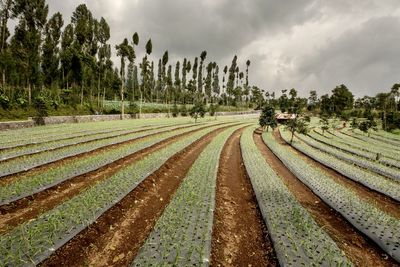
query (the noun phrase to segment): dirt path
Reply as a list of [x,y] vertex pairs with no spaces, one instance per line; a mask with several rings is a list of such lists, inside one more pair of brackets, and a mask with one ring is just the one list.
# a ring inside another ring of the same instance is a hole
[[177,141],[178,139],[200,130],[200,128],[192,131],[174,136],[155,144],[148,148],[144,149],[124,158],[111,163],[97,170],[93,171],[77,176],[62,183],[57,186],[53,187],[31,196],[22,199],[7,205],[0,206],[0,234],[10,230],[14,227],[24,222],[35,218],[41,214],[50,210],[67,200],[70,199],[81,192],[85,189],[109,177],[121,169],[143,158],[147,155]]
[[240,147],[240,137],[243,130],[238,130],[230,137],[225,145],[221,155],[217,181],[216,196],[216,205],[214,217],[212,244],[212,249],[211,266],[278,266],[278,264],[273,247],[255,197],[251,184],[244,167]]
[[372,190],[361,184],[352,180],[349,178],[339,173],[335,170],[320,163],[304,154],[300,151],[293,147],[287,145],[287,144],[280,135],[279,131],[274,132],[276,140],[282,144],[287,146],[291,148],[293,152],[300,156],[309,163],[313,165],[321,170],[328,175],[337,182],[350,189],[356,193],[360,198],[374,205],[378,208],[384,211],[390,215],[396,218],[400,219],[400,203],[393,199],[383,194],[376,191]]
[[[137,133],[147,131],[160,129],[160,132],[155,133],[140,137],[121,142],[121,143],[111,145],[107,145],[93,150],[88,152],[84,152],[74,156],[68,156],[62,159],[52,162],[43,164],[37,167],[32,168],[27,170],[1,177],[0,182],[0,186],[14,182],[23,179],[27,176],[35,175],[44,171],[49,168],[58,168],[66,164],[71,164],[74,160],[79,159],[85,157],[89,157],[94,155],[98,153],[105,152],[127,144],[133,143],[144,139],[161,133],[166,131],[161,131],[163,127],[159,128],[158,126],[154,128],[141,130],[134,132]],[[189,126],[177,127],[176,130],[181,129],[189,128],[194,126],[192,125],[187,125]]]
[[[357,230],[344,218],[337,212],[331,208],[326,204],[295,176],[285,166],[264,143],[260,134],[256,132],[253,137],[258,147],[268,163],[280,177],[291,192],[299,202],[312,216],[319,226],[324,228],[324,229],[336,243],[338,246],[356,266],[398,266],[398,264],[373,242]],[[281,144],[286,145],[282,139],[277,139]]]
[[154,226],[192,165],[201,152],[222,129],[219,129],[210,133],[187,148],[170,158],[162,167],[152,174],[122,200],[100,217],[96,222],[86,229],[57,251],[41,265],[46,266],[80,266],[84,265],[97,266],[128,266],[132,261]]

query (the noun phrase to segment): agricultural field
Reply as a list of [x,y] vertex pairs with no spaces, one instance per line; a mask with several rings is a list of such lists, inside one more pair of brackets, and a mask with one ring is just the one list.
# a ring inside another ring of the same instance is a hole
[[369,135],[347,128],[325,131],[321,130],[315,118],[311,119],[313,128],[306,134],[295,133],[291,143],[291,133],[283,126],[264,132],[258,125],[258,117],[250,115],[199,119],[196,124],[191,118],[148,119],[45,126],[0,132],[0,266],[286,266],[400,266],[400,137],[394,134],[378,131]]

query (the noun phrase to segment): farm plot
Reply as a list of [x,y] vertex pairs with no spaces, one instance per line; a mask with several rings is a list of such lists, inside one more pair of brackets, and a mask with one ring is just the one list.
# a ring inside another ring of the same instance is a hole
[[392,144],[376,139],[366,136],[366,135],[359,132],[355,132],[350,130],[351,129],[344,129],[340,131],[341,133],[354,138],[364,141],[372,145],[377,146],[381,148],[383,148],[387,150],[392,150],[393,148],[393,144]]
[[290,152],[287,147],[279,145],[270,134],[264,133],[263,138],[268,146],[295,175],[326,203],[341,214],[344,217],[355,227],[370,238],[387,253],[396,260],[400,262],[400,236],[397,230],[400,225],[400,221],[377,208],[373,205],[361,199],[352,191],[340,184],[336,182],[319,170],[315,168],[303,160],[298,156]]
[[391,159],[398,160],[400,156],[400,152],[393,150],[393,147],[389,148],[379,146],[373,143],[367,142],[363,140],[347,135],[344,132],[338,131],[333,133],[330,132],[332,139],[338,142],[343,143],[346,145],[369,152],[374,153],[380,153],[384,156]]
[[193,165],[174,197],[156,224],[152,232],[145,243],[140,250],[132,265],[135,266],[142,266],[166,264],[185,266],[192,265],[207,265],[210,261],[213,214],[215,206],[215,194],[216,178],[220,154],[225,143],[228,138],[234,131],[243,126],[239,126],[226,130],[215,138],[205,149]]
[[245,164],[256,194],[261,211],[268,226],[280,264],[284,266],[339,265],[350,265],[351,263],[343,254],[336,244],[316,223],[309,213],[303,208],[289,191],[282,181],[266,162],[253,141],[253,127],[246,130],[241,139],[241,147]]
[[[116,130],[98,133],[90,134],[85,135],[71,138],[66,138],[52,141],[48,141],[28,146],[20,146],[13,148],[4,150],[0,150],[0,163],[23,156],[26,157],[31,155],[49,151],[53,151],[59,149],[65,148],[67,147],[80,145],[86,143],[109,139],[112,138],[119,137],[148,130],[152,130],[165,128],[165,126],[148,126],[146,127],[140,127],[132,129],[128,129]],[[173,126],[179,126],[178,124]]]
[[312,147],[333,156],[351,164],[356,165],[360,167],[380,175],[390,178],[394,180],[400,181],[400,173],[398,168],[392,168],[382,164],[382,163],[365,158],[355,154],[348,153],[329,145],[318,141],[309,136],[303,135],[297,135],[303,142]]
[[387,166],[393,167],[400,168],[400,162],[393,153],[378,149],[373,146],[368,146],[368,143],[366,143],[359,145],[353,140],[347,142],[337,136],[328,134],[329,135],[322,134],[320,130],[314,128],[313,132],[309,133],[309,136],[315,140],[335,148],[354,155],[368,159],[372,161],[376,161]]
[[[378,134],[372,133],[373,134],[369,134],[368,138],[377,140],[378,141],[387,144],[391,145],[400,146],[400,140],[391,138],[388,138],[384,136],[382,136]],[[357,129],[353,129],[352,131],[355,135],[360,136],[365,136],[365,134],[359,130]]]
[[99,183],[77,196],[65,202],[54,209],[38,217],[36,220],[27,222],[17,227],[10,232],[3,235],[0,238],[1,249],[0,254],[2,259],[5,259],[5,263],[16,265],[26,262],[40,262],[83,229],[94,221],[104,212],[120,200],[150,174],[160,167],[168,158],[200,138],[210,131],[209,129],[204,129],[184,138],[162,150],[153,153],[144,159],[123,169],[108,179]]
[[[325,150],[316,148],[312,146],[305,142],[302,142],[301,139],[291,145],[311,158],[333,169],[347,177],[371,189],[381,193],[392,198],[397,201],[400,201],[400,183],[392,179],[384,177],[356,166],[352,164],[342,160],[337,154],[326,153]],[[290,140],[289,139],[288,133],[282,130],[281,133],[282,137],[286,140]]]
[[0,205],[7,204],[25,197],[45,190],[80,175],[97,170],[116,161],[124,158],[148,147],[172,137],[181,135],[199,129],[206,127],[204,126],[194,126],[182,129],[176,129],[174,128],[169,131],[162,132],[155,134],[152,132],[147,133],[137,142],[130,143],[110,149],[102,151],[88,157],[79,158],[72,163],[70,163],[58,168],[50,168],[43,172],[36,173],[30,176],[26,176],[7,184],[0,188]]
[[[125,135],[117,136],[109,138],[97,140],[72,146],[62,147],[60,149],[45,151],[41,153],[19,157],[4,162],[0,162],[0,178],[7,176],[14,175],[18,173],[25,172],[34,168],[72,157],[106,147],[126,143],[150,134],[155,134],[160,132],[160,129],[156,128],[157,129],[150,129],[147,131],[141,131],[129,133]],[[180,126],[172,126],[162,129],[165,131],[169,131]]]

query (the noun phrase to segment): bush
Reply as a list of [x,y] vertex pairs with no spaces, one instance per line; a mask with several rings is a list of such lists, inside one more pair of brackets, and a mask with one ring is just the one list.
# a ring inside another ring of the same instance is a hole
[[216,112],[216,107],[212,102],[209,108],[209,114],[210,116],[214,116]]
[[176,102],[173,106],[172,111],[172,115],[173,117],[177,117],[179,114],[179,110],[177,105]]
[[44,125],[44,117],[48,116],[48,108],[46,100],[43,96],[37,96],[35,99],[34,97],[33,106],[35,108],[36,114],[35,120],[37,124],[42,125]]
[[139,113],[139,109],[138,105],[134,102],[131,101],[129,105],[128,114],[132,115],[136,115],[135,114]]
[[188,111],[186,105],[183,105],[180,110],[180,112],[181,116],[185,117],[188,116]]
[[195,123],[196,123],[198,118],[200,117],[203,118],[206,112],[204,104],[202,101],[197,101],[193,107],[191,108],[190,112],[190,116],[195,119]]
[[4,94],[0,94],[0,105],[4,110],[8,110],[10,107],[10,102],[9,98],[5,95]]

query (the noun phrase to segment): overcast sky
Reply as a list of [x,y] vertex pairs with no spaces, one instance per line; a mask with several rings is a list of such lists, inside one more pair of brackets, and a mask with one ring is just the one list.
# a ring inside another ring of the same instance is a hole
[[65,24],[70,23],[70,16],[77,5],[85,3],[97,18],[104,17],[111,26],[111,42],[113,46],[126,37],[130,39],[135,31],[139,33],[141,41],[137,54],[141,57],[146,41],[151,37],[153,44],[152,59],[157,60],[165,50],[169,50],[171,63],[186,57],[192,59],[205,49],[208,53],[207,60],[217,61],[221,67],[229,65],[234,55],[238,55],[240,66],[244,71],[246,59],[251,59],[250,76],[250,83],[270,91],[295,88],[305,95],[311,90],[317,90],[319,95],[331,91],[336,85],[344,83],[358,96],[375,94],[380,91],[388,91],[393,84],[400,82],[400,0],[287,0],[283,1],[269,0],[90,0],[83,1],[72,0],[49,0],[49,16],[58,11],[63,13]]

